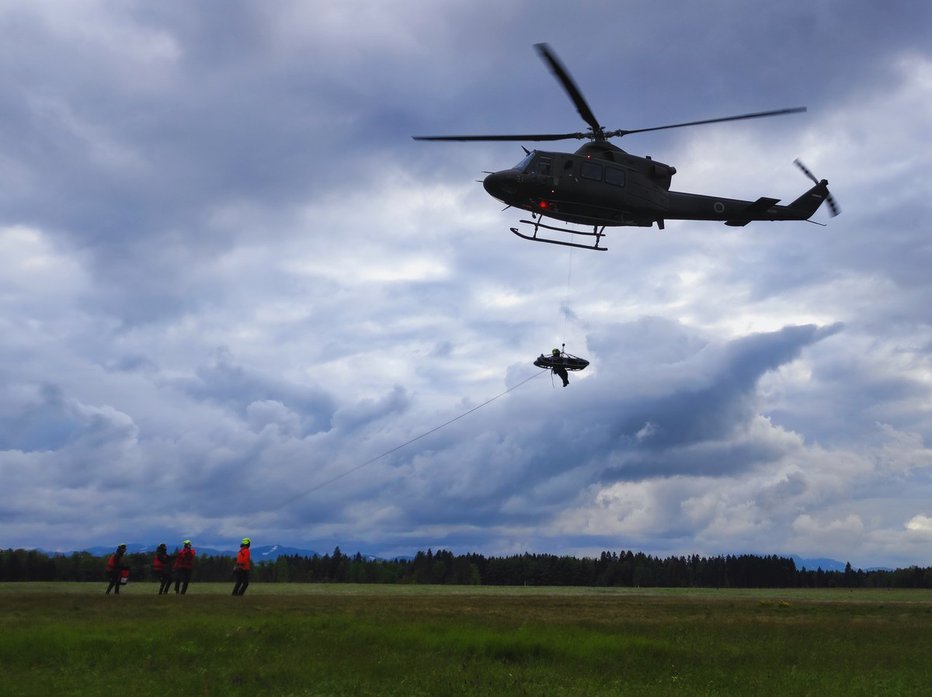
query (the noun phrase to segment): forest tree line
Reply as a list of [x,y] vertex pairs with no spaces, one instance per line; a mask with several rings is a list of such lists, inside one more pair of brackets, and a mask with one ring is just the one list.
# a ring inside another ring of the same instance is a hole
[[[280,556],[276,560],[253,563],[252,582],[430,584],[485,585],[749,588],[830,587],[859,588],[932,588],[932,567],[911,567],[892,570],[854,570],[849,563],[843,571],[799,570],[792,559],[776,556],[741,555],[656,557],[639,552],[603,552],[598,558],[529,554],[490,558],[479,554],[455,555],[447,550],[420,552],[412,559],[375,559],[342,553],[337,546],[332,553],[314,557]],[[36,550],[0,549],[0,582],[21,581],[103,581],[106,559],[83,551],[67,555],[47,554]],[[195,563],[192,582],[219,582],[232,580],[233,556],[198,556]],[[151,568],[152,553],[132,553],[123,557],[133,581],[156,580]]]

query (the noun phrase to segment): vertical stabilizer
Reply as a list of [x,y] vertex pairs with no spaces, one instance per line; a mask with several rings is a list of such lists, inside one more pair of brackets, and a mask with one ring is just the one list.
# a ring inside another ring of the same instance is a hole
[[823,179],[818,183],[798,198],[788,205],[789,208],[800,214],[803,219],[807,219],[816,212],[822,204],[829,196],[827,180]]

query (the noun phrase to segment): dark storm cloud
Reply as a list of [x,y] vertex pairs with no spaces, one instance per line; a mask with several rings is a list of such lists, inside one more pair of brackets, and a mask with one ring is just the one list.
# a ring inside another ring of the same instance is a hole
[[306,435],[330,429],[335,410],[334,399],[321,390],[300,387],[284,381],[259,374],[235,363],[228,351],[220,350],[211,362],[198,368],[196,378],[178,381],[175,385],[196,399],[215,402],[230,408],[241,418],[245,418],[252,407],[254,416],[256,404],[271,402],[279,404],[297,415],[301,423],[301,434]]
[[[459,113],[442,114],[453,131],[506,132],[565,131],[583,125],[569,100],[530,47],[533,42],[548,41],[569,69],[602,125],[608,128],[638,128],[787,106],[808,105],[815,114],[829,110],[840,100],[863,94],[866,86],[889,80],[890,58],[925,49],[926,31],[932,10],[904,4],[902,11],[912,19],[904,25],[890,21],[889,11],[867,1],[771,4],[737,16],[734,2],[724,1],[700,4],[679,3],[673,8],[649,2],[589,3],[585,12],[560,24],[530,22],[505,43],[488,45],[490,36],[500,35],[479,12],[466,18],[461,38],[451,37],[451,49],[462,57],[440,95],[430,100],[432,106],[449,104],[457,93],[464,97]],[[542,17],[573,15],[576,11],[556,3],[514,4]],[[803,129],[802,116],[770,120],[765,127],[769,133]],[[631,136],[625,147],[687,136],[685,132]],[[492,55],[505,63],[507,70],[489,69]],[[565,30],[566,23],[586,25],[583,34]],[[730,128],[762,128],[752,122]]]
[[807,432],[807,425],[817,421],[820,425],[817,440],[823,443],[839,444],[860,441],[870,443],[884,437],[877,430],[877,423],[895,422],[905,429],[931,435],[922,411],[929,398],[929,387],[920,380],[891,369],[891,362],[897,360],[896,356],[876,357],[857,350],[860,346],[848,347],[840,338],[815,351],[825,351],[832,360],[819,361],[808,386],[790,399],[776,400],[767,412],[777,422],[799,432]]
[[80,428],[80,422],[64,400],[61,388],[51,384],[40,385],[36,396],[25,404],[21,404],[15,412],[5,413],[0,421],[0,450],[55,450],[67,443]]
[[729,476],[776,461],[787,455],[786,444],[762,441],[740,442],[726,440],[718,443],[705,443],[694,445],[633,449],[632,453],[623,457],[623,464],[617,467],[609,467],[600,474],[600,482],[607,483],[624,480],[637,481],[682,475],[713,477]]
[[[639,352],[650,351],[650,360],[674,364],[679,363],[678,372],[689,376],[688,380],[669,393],[650,396],[655,387],[641,386],[643,391],[616,422],[615,432],[638,449],[650,451],[727,438],[746,425],[748,417],[755,413],[756,387],[762,375],[798,357],[802,349],[839,331],[840,325],[819,328],[813,325],[785,328],[780,331],[753,335],[734,340],[722,348],[707,347],[699,338],[661,321],[642,320],[631,327],[635,332],[625,331],[611,340],[606,332],[593,348],[611,349],[601,359],[607,361],[637,361]],[[660,347],[661,353],[651,350],[653,346]]]
[[357,430],[371,425],[388,416],[400,417],[411,404],[411,399],[402,387],[397,386],[389,393],[378,400],[366,399],[355,405],[339,410],[333,417],[334,426],[340,429],[341,433],[346,436],[352,435]]
[[[745,337],[714,348],[699,342],[681,356],[688,368],[662,388],[650,384],[621,385],[616,377],[574,385],[570,403],[553,415],[534,407],[535,398],[522,392],[478,415],[472,430],[481,435],[464,444],[460,429],[453,429],[396,456],[403,462],[423,464],[423,469],[399,469],[390,494],[405,512],[397,522],[398,530],[426,525],[461,524],[481,527],[490,517],[505,525],[541,526],[578,499],[591,484],[666,478],[683,474],[705,477],[733,475],[779,459],[798,449],[798,442],[754,427],[757,413],[756,385],[763,375],[798,358],[802,350],[840,331],[840,327],[801,326]],[[630,328],[602,328],[606,335],[621,339]],[[703,375],[701,389],[693,385],[695,374]],[[537,381],[527,391],[546,389]]]
[[[757,384],[763,375],[797,358],[804,348],[839,331],[839,326],[821,327],[808,325],[740,338],[717,350],[703,349],[692,357],[691,375],[704,375],[701,385],[680,385],[666,394],[649,396],[642,393],[634,399],[621,401],[624,407],[615,420],[613,431],[624,445],[615,454],[623,463],[606,469],[601,476],[607,481],[623,478],[663,477],[679,473],[719,476],[778,458],[782,454],[776,443],[741,440],[758,411]],[[599,410],[605,414],[618,411],[602,403]]]

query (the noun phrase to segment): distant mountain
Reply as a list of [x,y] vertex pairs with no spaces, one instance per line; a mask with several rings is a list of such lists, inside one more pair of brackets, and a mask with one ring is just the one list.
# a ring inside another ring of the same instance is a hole
[[267,546],[251,547],[251,556],[253,560],[258,561],[274,560],[281,556],[292,556],[305,557],[324,556],[316,551],[286,546],[276,545]]
[[[803,559],[795,555],[791,556],[798,570],[816,571],[820,568],[824,571],[836,571],[843,572],[847,562],[841,562],[837,560],[826,558]],[[896,570],[892,567],[880,566],[873,566],[861,569],[854,565],[851,566],[854,571],[862,570],[865,572],[872,572],[881,571],[890,572]]]
[[[131,554],[140,553],[154,553],[159,543],[126,543],[127,547],[127,553]],[[117,546],[114,545],[110,546],[96,546],[77,551],[87,552],[96,556],[103,556],[112,554],[115,550]],[[212,548],[204,548],[193,545],[198,554],[204,556],[216,556],[223,555],[228,556],[235,555],[235,553],[227,550],[220,550]],[[169,554],[181,548],[183,544],[179,543],[175,545],[168,544],[168,548]],[[67,552],[66,555],[73,553]]]
[[790,557],[794,562],[798,570],[816,571],[820,569],[823,571],[834,571],[843,572],[847,563],[828,558],[814,558],[806,559],[802,558],[797,555],[791,555]]

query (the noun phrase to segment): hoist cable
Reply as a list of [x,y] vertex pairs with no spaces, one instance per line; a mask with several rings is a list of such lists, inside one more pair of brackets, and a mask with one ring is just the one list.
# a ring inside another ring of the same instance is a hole
[[566,338],[566,332],[569,314],[569,300],[571,285],[574,247],[570,247],[568,250],[568,265],[566,287],[562,308],[561,307],[564,320],[562,336],[562,340],[565,346]]

